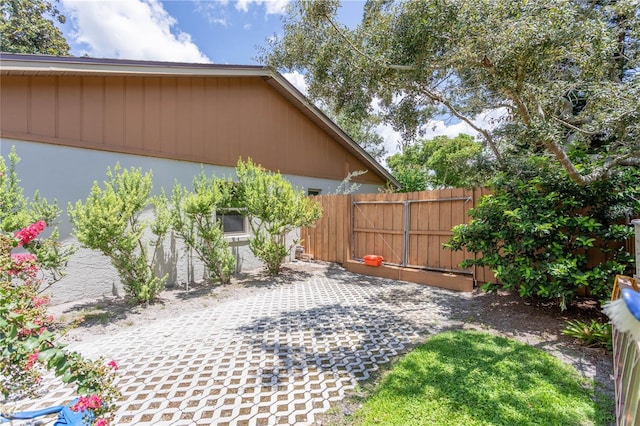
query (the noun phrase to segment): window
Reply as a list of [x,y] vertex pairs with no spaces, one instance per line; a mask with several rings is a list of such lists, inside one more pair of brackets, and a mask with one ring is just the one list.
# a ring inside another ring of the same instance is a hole
[[248,234],[248,227],[247,218],[243,215],[237,210],[231,209],[229,210],[217,211],[216,216],[217,220],[221,221],[224,234]]
[[312,188],[308,188],[307,192],[308,196],[316,196],[320,195],[322,190],[320,189]]

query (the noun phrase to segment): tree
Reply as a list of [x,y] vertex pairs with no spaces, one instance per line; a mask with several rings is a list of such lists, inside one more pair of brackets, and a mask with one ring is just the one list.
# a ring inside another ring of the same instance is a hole
[[236,260],[225,237],[223,227],[218,215],[231,206],[232,202],[234,184],[230,180],[218,178],[213,175],[208,179],[202,169],[200,174],[194,178],[191,191],[177,182],[174,185],[171,200],[171,207],[170,212],[172,228],[189,249],[194,251],[205,267],[210,275],[222,283],[229,283],[236,264]]
[[43,0],[0,0],[0,51],[15,53],[26,53],[56,55],[69,55],[69,46],[61,32],[55,25],[54,20],[63,23],[67,20],[56,7],[54,2]]
[[402,190],[406,192],[426,190],[430,188],[453,187],[468,187],[484,185],[487,180],[487,168],[483,157],[481,144],[468,135],[461,134],[452,139],[446,136],[437,136],[433,138],[420,141],[416,144],[408,146],[403,152],[392,155],[387,159],[387,163],[393,173],[399,180],[402,185]]
[[347,134],[376,160],[379,162],[382,161],[387,152],[384,145],[384,140],[382,136],[375,132],[375,127],[378,123],[378,120],[367,119],[369,120],[355,120],[341,113],[335,120],[335,121]]
[[[161,277],[156,276],[155,267],[157,251],[169,229],[171,221],[165,196],[152,197],[152,171],[144,174],[139,168],[122,169],[118,162],[113,169],[107,168],[107,180],[103,182],[102,187],[95,181],[85,202],[77,201],[75,205],[69,203],[68,211],[71,222],[74,227],[73,233],[81,244],[91,249],[98,250],[109,258],[120,277],[128,298],[138,303],[148,303],[153,301],[164,288],[168,273]],[[145,209],[153,206],[155,219],[151,220],[142,218]],[[148,228],[151,232],[153,240],[148,243],[155,249],[151,254],[145,240],[145,232]]]
[[[365,4],[362,22],[352,30],[336,21],[338,0],[300,1],[290,5],[290,12],[284,20],[284,36],[271,41],[264,58],[272,67],[305,72],[311,96],[322,100],[336,110],[356,118],[366,117],[379,107],[385,119],[409,141],[418,136],[430,118],[438,114],[446,114],[464,122],[477,131],[499,167],[505,166],[508,157],[541,153],[561,166],[575,183],[585,185],[609,177],[626,167],[640,165],[640,57],[638,0],[599,1],[565,0],[546,2],[513,0],[485,1],[369,1]],[[499,109],[507,111],[502,120],[489,126],[479,124],[472,119],[481,112]]]
[[286,256],[297,241],[288,244],[287,237],[290,232],[302,226],[309,226],[316,222],[321,216],[322,210],[318,202],[306,196],[304,192],[295,188],[279,173],[269,172],[249,159],[245,162],[239,160],[236,170],[239,181],[241,202],[248,217],[252,233],[250,241],[250,249],[255,256],[263,261],[268,273],[272,275],[277,275]]

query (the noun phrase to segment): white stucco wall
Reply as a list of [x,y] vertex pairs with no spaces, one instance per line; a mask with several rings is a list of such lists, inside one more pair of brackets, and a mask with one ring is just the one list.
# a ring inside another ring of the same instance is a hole
[[[155,158],[67,147],[8,139],[0,139],[0,153],[8,163],[8,155],[14,145],[21,160],[16,169],[25,196],[31,198],[37,189],[49,202],[56,200],[63,213],[59,227],[61,238],[64,244],[79,244],[71,235],[72,229],[66,213],[69,204],[86,198],[94,181],[102,182],[106,177],[106,170],[119,162],[123,169],[134,167],[141,168],[143,173],[153,171],[154,193],[160,193],[162,187],[170,196],[175,180],[190,188],[193,179],[203,167],[207,177],[214,173],[219,177],[236,177],[234,168]],[[53,304],[112,295],[113,291],[124,294],[117,274],[107,258],[92,250],[81,248],[72,258],[67,269],[67,276],[49,289]],[[160,272],[169,273],[168,287],[194,280],[203,280],[204,270],[197,262],[190,262],[178,240],[168,239],[163,246]],[[262,265],[250,252],[246,238],[234,237],[231,242],[237,261],[239,271],[258,268]],[[320,189],[322,194],[334,193],[340,181],[297,176],[284,175],[293,185],[306,191],[309,188]],[[378,192],[379,187],[375,185],[362,185],[357,192]]]

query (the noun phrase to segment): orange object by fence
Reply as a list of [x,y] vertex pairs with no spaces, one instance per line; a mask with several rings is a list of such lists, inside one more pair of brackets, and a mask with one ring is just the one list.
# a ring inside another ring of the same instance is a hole
[[382,256],[376,255],[365,255],[363,259],[364,259],[364,261],[365,265],[378,267],[382,265],[383,260],[384,260]]

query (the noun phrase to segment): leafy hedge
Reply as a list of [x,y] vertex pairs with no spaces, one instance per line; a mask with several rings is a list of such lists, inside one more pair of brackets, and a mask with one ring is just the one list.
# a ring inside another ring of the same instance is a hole
[[[477,254],[476,258],[462,262],[465,267],[473,265],[490,267],[501,282],[499,286],[487,284],[485,290],[494,290],[498,288],[516,289],[522,297],[534,296],[557,300],[563,310],[581,288],[587,288],[590,295],[603,300],[609,297],[615,275],[632,271],[634,259],[625,249],[623,242],[633,236],[633,227],[629,224],[629,218],[640,214],[640,170],[628,169],[622,173],[588,186],[579,186],[569,180],[562,172],[550,170],[542,175],[538,170],[530,172],[504,173],[496,177],[492,185],[493,194],[483,198],[480,204],[469,212],[472,219],[468,224],[456,226],[453,230],[453,237],[446,246],[454,250],[464,249]],[[604,254],[604,260],[596,265],[587,262],[587,251],[598,250]]]

